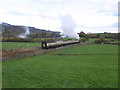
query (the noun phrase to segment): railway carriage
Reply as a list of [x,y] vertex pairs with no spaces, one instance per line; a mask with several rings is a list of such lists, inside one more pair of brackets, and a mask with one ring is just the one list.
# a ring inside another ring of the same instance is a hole
[[42,42],[42,49],[48,49],[60,47],[69,45],[74,44],[80,43],[80,41],[79,40],[76,40],[72,41],[62,41],[50,42]]

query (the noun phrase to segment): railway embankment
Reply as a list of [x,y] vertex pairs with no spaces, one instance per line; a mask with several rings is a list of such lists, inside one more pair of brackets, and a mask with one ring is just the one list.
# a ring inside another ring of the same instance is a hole
[[1,51],[0,55],[1,53],[0,57],[2,58],[2,61],[14,60],[20,58],[30,57],[40,55],[47,53],[51,51],[54,51],[63,49],[73,47],[87,45],[92,44],[96,44],[93,42],[82,42],[78,44],[69,45],[56,48],[52,49],[42,49],[41,46],[29,48],[14,49],[6,50],[1,50]]

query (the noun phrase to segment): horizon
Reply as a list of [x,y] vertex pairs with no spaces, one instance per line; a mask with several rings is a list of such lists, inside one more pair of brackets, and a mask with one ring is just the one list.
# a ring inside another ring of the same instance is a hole
[[[2,23],[7,24],[14,26],[19,26],[28,27],[32,27],[36,29],[39,29],[48,31],[52,31],[53,30],[43,29],[41,28],[37,28],[33,26],[29,26],[19,25],[15,25],[3,22],[0,23],[0,24],[4,24]],[[87,33],[83,31],[78,32],[76,33],[84,32],[86,34],[94,34],[107,33],[119,33],[117,32],[96,32],[98,33],[94,32],[87,32]],[[63,33],[60,31],[53,31],[54,32],[58,32]]]

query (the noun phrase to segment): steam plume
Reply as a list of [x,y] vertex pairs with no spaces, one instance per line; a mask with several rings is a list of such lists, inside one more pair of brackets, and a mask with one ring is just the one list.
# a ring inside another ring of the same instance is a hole
[[62,15],[61,19],[61,23],[64,36],[65,35],[69,38],[77,38],[78,39],[79,38],[77,34],[74,30],[75,26],[75,24],[73,20],[71,15],[65,14],[67,15]]
[[29,35],[30,34],[29,27],[26,26],[25,28],[26,32],[19,35],[20,38],[26,38],[28,34]]

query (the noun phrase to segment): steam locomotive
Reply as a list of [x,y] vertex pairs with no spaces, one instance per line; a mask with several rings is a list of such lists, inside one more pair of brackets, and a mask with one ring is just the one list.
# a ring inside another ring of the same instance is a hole
[[50,42],[42,42],[42,49],[50,49],[64,46],[75,44],[80,43],[80,41],[79,40],[75,40],[73,41],[62,41]]

